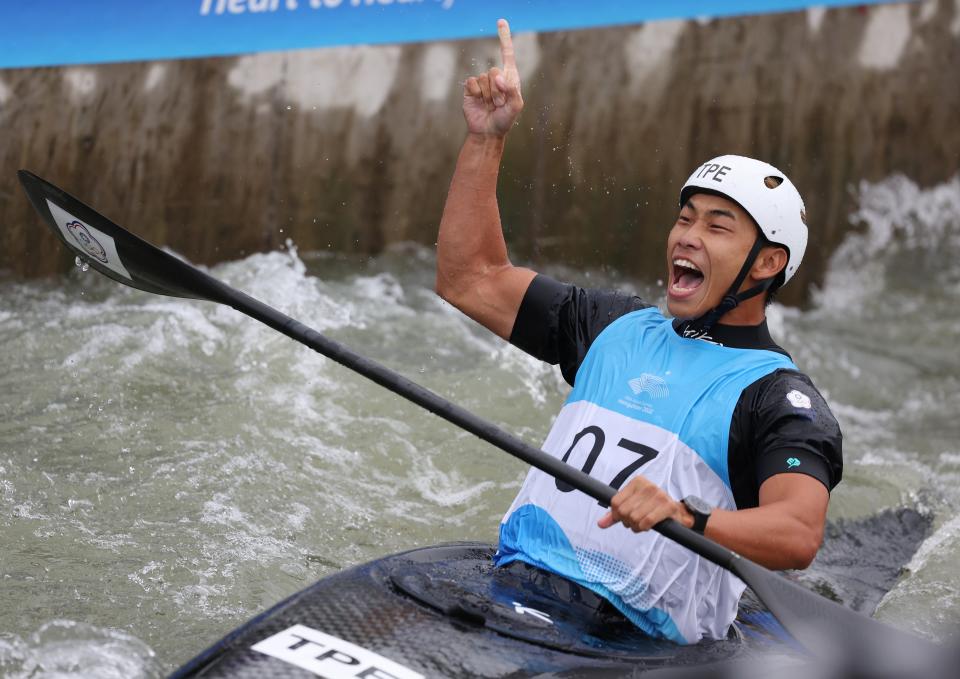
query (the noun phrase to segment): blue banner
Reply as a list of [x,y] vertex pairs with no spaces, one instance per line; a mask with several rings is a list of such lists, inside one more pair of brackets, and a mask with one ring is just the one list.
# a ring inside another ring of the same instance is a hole
[[463,39],[495,35],[497,17],[509,19],[514,32],[540,32],[636,23],[667,18],[713,17],[797,10],[810,6],[863,5],[863,0],[673,0],[669,2],[650,0],[4,0],[0,9],[0,68],[201,57],[338,45]]

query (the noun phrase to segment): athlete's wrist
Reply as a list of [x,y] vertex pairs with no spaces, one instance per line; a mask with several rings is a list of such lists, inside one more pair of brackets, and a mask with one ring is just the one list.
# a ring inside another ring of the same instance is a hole
[[506,136],[506,132],[499,134],[492,132],[480,132],[468,131],[466,143],[473,147],[478,147],[485,151],[491,152],[501,152],[504,148]]
[[711,504],[699,497],[694,495],[689,495],[683,498],[681,502],[693,518],[693,522],[691,526],[692,530],[702,535],[704,534],[709,520],[713,512],[714,508]]
[[677,501],[675,502],[677,509],[675,519],[685,527],[692,529],[695,521],[695,517],[692,513],[682,501]]

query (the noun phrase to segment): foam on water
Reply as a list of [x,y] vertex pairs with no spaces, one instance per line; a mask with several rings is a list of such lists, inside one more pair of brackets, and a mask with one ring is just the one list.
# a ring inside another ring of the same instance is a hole
[[960,579],[957,574],[956,560],[960,554],[960,516],[955,515],[937,528],[933,534],[925,541],[905,568],[905,574],[898,586],[888,592],[878,607],[878,617],[894,624],[909,622],[909,628],[928,637],[942,641],[953,640],[960,629]]
[[14,634],[0,633],[0,675],[9,679],[25,679],[37,677],[48,679],[63,679],[75,677],[96,677],[104,679],[128,679],[132,677],[159,677],[163,674],[155,658],[154,652],[136,637],[116,629],[102,628],[70,620],[58,619],[44,624],[36,631],[23,638]]
[[878,608],[878,616],[886,621],[942,640],[954,636],[960,623],[960,574],[954,566],[960,555],[960,475],[954,462],[960,452],[960,426],[955,415],[960,398],[960,364],[955,341],[960,334],[960,227],[960,177],[939,185],[922,188],[902,175],[874,184],[860,183],[858,210],[851,219],[861,230],[848,236],[832,257],[824,286],[817,294],[817,308],[796,317],[795,337],[810,345],[818,381],[832,395],[831,404],[845,432],[845,482],[834,498],[831,514],[857,516],[875,512],[879,507],[912,506],[933,516],[935,529]]
[[[48,629],[75,644],[57,653],[75,653],[75,670],[51,668],[52,676],[81,676],[97,662],[128,677],[168,671],[244,620],[333,570],[399,550],[448,540],[495,539],[499,520],[523,477],[525,466],[234,310],[206,303],[152,296],[75,269],[59,282],[4,285],[0,291],[0,351],[9,358],[0,370],[0,510],[5,608],[0,613],[0,673],[26,677],[50,648]],[[960,616],[960,575],[949,566],[960,556],[960,426],[955,414],[960,382],[955,343],[960,327],[955,312],[960,294],[960,180],[924,189],[898,176],[860,189],[861,207],[853,219],[863,227],[837,250],[814,308],[804,311],[774,306],[769,314],[772,331],[827,396],[845,431],[846,474],[831,503],[831,520],[871,517],[884,508],[913,508],[932,515],[936,529],[879,609],[884,619],[926,633]],[[530,358],[479,328],[433,294],[433,253],[418,246],[398,247],[373,260],[299,253],[292,247],[215,267],[212,274],[538,445],[568,391],[557,370]],[[606,272],[577,272],[555,267],[547,273],[593,285],[627,287],[655,300],[663,290]]]
[[[128,627],[159,654],[167,671],[237,624],[331,570],[419,544],[472,537],[492,538],[501,512],[522,470],[477,457],[482,446],[326,359],[225,307],[143,294],[75,270],[59,285],[10,285],[0,299],[0,344],[15,356],[1,379],[16,385],[4,393],[2,406],[12,415],[0,428],[3,528],[12,556],[5,564],[6,591],[26,612],[0,622],[30,647],[29,624],[40,625],[68,610],[97,627]],[[496,364],[512,351],[472,327],[429,292],[432,264],[423,249],[400,249],[371,264],[318,257],[309,266],[293,248],[216,267],[213,274],[322,331],[446,393],[462,389],[471,408],[491,403],[488,390],[528,394],[529,385]],[[533,376],[536,370],[516,357],[509,360]],[[508,406],[515,422],[529,417]]]
[[818,307],[855,314],[874,311],[870,301],[881,295],[896,297],[900,291],[913,292],[918,288],[953,296],[960,294],[960,261],[956,258],[960,250],[960,175],[946,183],[923,189],[904,176],[896,175],[876,184],[861,182],[858,190],[860,207],[851,217],[851,221],[862,226],[861,232],[849,235],[832,256],[824,287],[817,296]]

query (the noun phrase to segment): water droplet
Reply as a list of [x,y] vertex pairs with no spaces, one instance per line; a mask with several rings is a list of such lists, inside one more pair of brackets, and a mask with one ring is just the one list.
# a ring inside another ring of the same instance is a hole
[[81,267],[81,271],[84,272],[88,271],[90,267],[89,263],[85,262],[84,261]]

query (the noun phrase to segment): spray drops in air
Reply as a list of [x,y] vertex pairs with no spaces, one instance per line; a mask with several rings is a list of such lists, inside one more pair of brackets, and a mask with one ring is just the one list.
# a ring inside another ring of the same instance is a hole
[[75,263],[78,268],[83,272],[88,271],[90,267],[88,262],[84,261],[79,255],[75,259]]

